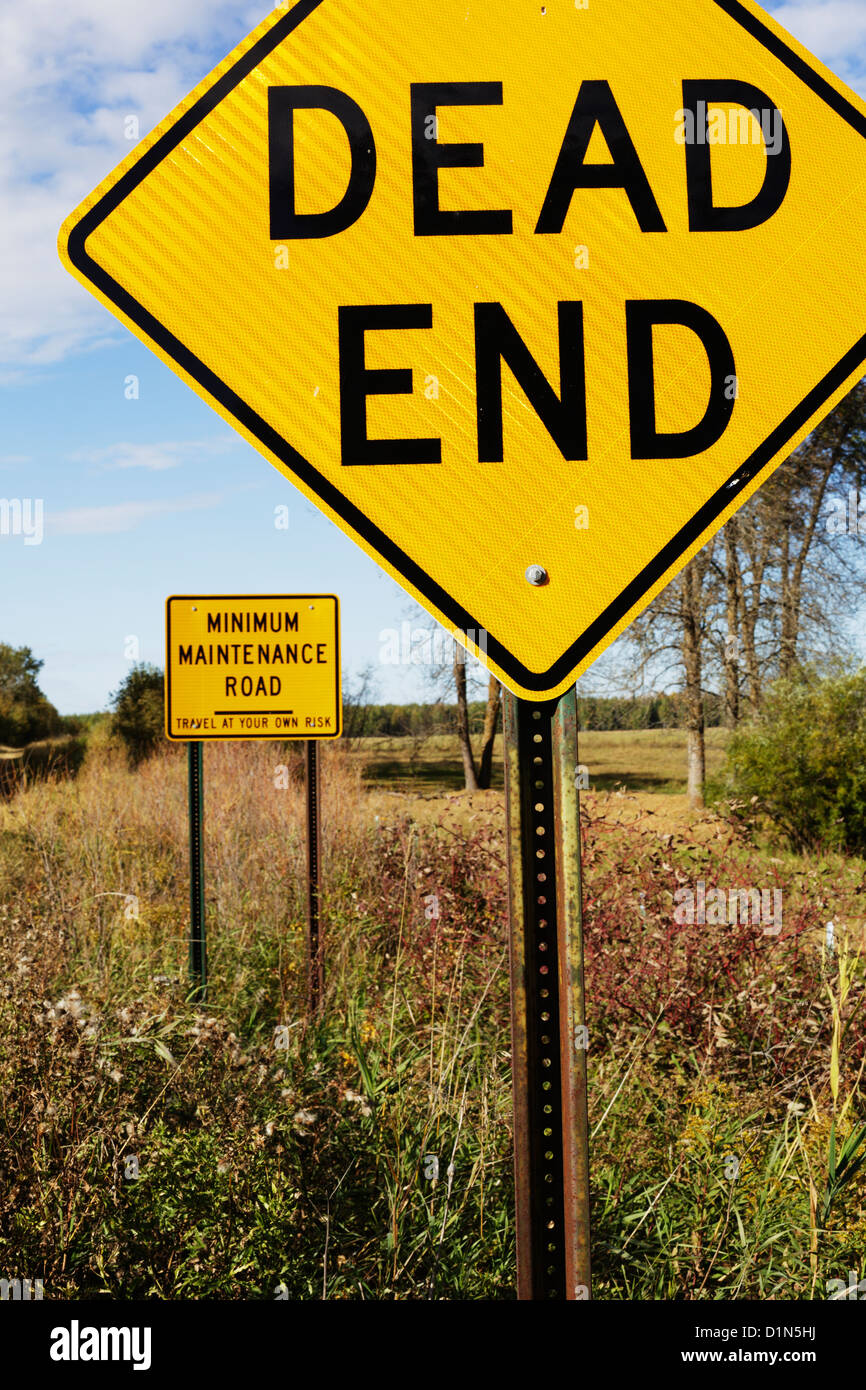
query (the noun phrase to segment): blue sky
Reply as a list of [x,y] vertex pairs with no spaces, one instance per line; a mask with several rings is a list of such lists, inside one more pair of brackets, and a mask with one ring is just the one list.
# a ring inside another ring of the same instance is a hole
[[[143,135],[262,18],[267,8],[214,0],[0,0],[0,41],[4,70],[0,91],[0,278],[0,498],[44,498],[45,534],[41,545],[26,545],[22,536],[0,535],[0,583],[4,597],[0,641],[29,646],[43,659],[42,688],[63,713],[102,708],[129,668],[129,654],[163,665],[163,599],[172,592],[338,592],[343,600],[344,666],[349,672],[373,665],[380,699],[424,698],[429,688],[419,669],[380,665],[381,633],[406,621],[430,626],[402,591],[65,273],[56,254],[56,232],[65,215],[130,151],[123,124],[134,113]],[[815,0],[769,6],[785,25],[858,90],[866,94],[866,0]],[[274,527],[275,507],[289,505],[289,529]],[[138,378],[138,399],[128,399],[125,382]]]

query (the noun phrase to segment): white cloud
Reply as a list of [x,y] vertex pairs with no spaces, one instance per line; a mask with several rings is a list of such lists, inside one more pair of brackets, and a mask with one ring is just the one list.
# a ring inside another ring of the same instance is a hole
[[175,442],[153,443],[133,443],[127,441],[99,448],[78,450],[66,456],[72,461],[91,463],[106,471],[140,468],[152,471],[162,471],[177,467],[187,460],[224,454],[237,445],[237,439],[230,434],[209,439]]
[[866,91],[866,3],[862,0],[784,0],[768,7],[776,20],[841,77],[862,94]]
[[3,80],[0,84],[0,249],[0,300],[4,308],[0,345],[0,381],[13,381],[31,369],[49,366],[75,351],[123,338],[123,331],[63,269],[56,252],[57,231],[67,214],[133,147],[124,134],[124,117],[135,114],[143,136],[268,12],[267,2],[241,10],[228,0],[28,0],[0,8],[0,52],[3,56]]
[[185,512],[205,510],[220,505],[224,499],[221,493],[191,495],[185,498],[146,502],[134,502],[94,507],[72,509],[54,514],[47,512],[45,518],[45,530],[48,535],[84,535],[113,534],[135,530],[141,523],[156,517]]
[[784,3],[771,5],[773,16],[802,42],[826,62],[840,58],[847,62],[853,58],[856,49],[866,44],[866,5],[860,0],[784,0]]

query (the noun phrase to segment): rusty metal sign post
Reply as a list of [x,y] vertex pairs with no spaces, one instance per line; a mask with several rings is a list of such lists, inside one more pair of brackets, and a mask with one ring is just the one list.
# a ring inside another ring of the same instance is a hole
[[576,693],[574,687],[556,701],[526,701],[504,690],[505,768],[509,873],[514,1141],[519,1299],[527,1300],[573,1300],[590,1298],[588,1117],[587,1112],[587,1038],[584,1002]]
[[305,757],[306,771],[307,867],[307,940],[308,1006],[311,1014],[317,1013],[321,1006],[324,988],[324,943],[320,926],[320,865],[321,851],[319,761],[316,740],[307,740]]

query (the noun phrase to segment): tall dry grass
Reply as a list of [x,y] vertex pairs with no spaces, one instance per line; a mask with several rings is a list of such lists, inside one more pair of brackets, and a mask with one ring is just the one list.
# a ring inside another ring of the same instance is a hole
[[[47,1296],[271,1298],[279,1287],[295,1298],[511,1298],[514,1279],[505,882],[501,821],[480,810],[462,830],[367,797],[339,747],[323,749],[324,890],[328,984],[321,1019],[304,1013],[304,798],[301,759],[291,746],[219,744],[205,748],[205,851],[210,994],[204,1009],[187,1003],[188,858],[185,757],[168,749],[133,772],[111,747],[94,740],[78,778],[35,781],[0,806],[0,1277],[43,1278]],[[823,1297],[826,1280],[866,1264],[866,1183],[861,1169],[866,978],[861,956],[817,953],[838,866],[765,857],[724,827],[702,840],[597,818],[584,828],[596,1296],[612,1298]],[[777,938],[743,927],[679,926],[672,918],[672,890],[699,877],[729,885],[777,882],[785,889],[785,930]]]
[[[132,772],[118,749],[97,746],[74,782],[59,778],[36,781],[0,809],[7,884],[20,890],[14,897],[16,918],[24,928],[50,921],[56,933],[55,965],[74,964],[75,983],[106,1001],[128,994],[131,984],[143,991],[166,977],[181,990],[186,976],[189,909],[187,771],[183,752],[169,750]],[[204,749],[206,922],[213,1008],[243,999],[252,1007],[264,1006],[265,980],[272,981],[271,998],[294,1008],[303,965],[306,853],[303,766],[296,750],[273,745],[217,743]],[[347,885],[365,888],[376,824],[366,811],[357,773],[337,749],[328,749],[323,759],[323,869],[325,904],[339,900]]]
[[[0,964],[8,983],[0,991],[0,1263],[13,1274],[36,1267],[49,1295],[269,1297],[281,1283],[295,1297],[506,1295],[511,1280],[507,1059],[501,1047],[504,1000],[501,913],[479,913],[470,884],[483,864],[445,848],[431,869],[411,825],[382,826],[339,748],[323,750],[323,916],[327,933],[327,988],[321,1020],[305,1015],[305,840],[303,767],[295,749],[226,743],[205,748],[205,842],[209,993],[204,1009],[187,1005],[188,841],[185,758],[169,749],[132,772],[113,748],[96,744],[77,779],[34,782],[0,809]],[[433,889],[441,898],[443,918],[427,916]],[[125,1166],[134,1157],[139,1175],[128,1180]]]

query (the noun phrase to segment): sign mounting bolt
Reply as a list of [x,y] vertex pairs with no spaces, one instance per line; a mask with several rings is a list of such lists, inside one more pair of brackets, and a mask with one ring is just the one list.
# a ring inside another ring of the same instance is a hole
[[549,582],[549,575],[545,568],[537,564],[533,564],[528,567],[525,573],[525,577],[528,583],[536,587],[541,587],[545,585]]

